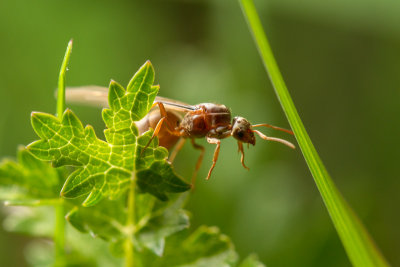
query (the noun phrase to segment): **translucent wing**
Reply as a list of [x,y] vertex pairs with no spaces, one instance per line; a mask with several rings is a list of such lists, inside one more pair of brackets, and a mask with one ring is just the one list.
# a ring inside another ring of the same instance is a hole
[[[108,88],[94,85],[88,85],[90,86],[72,87],[66,87],[66,102],[71,103],[93,106],[100,107],[108,107]],[[186,103],[163,97],[157,96],[154,102],[162,102],[167,109],[173,110],[179,112],[184,112],[191,111],[197,108]]]
[[89,85],[90,86],[74,87],[66,87],[66,102],[71,103],[91,106],[102,107],[108,107],[108,88],[99,86]]
[[162,102],[167,109],[171,109],[180,112],[185,112],[194,110],[198,109],[194,106],[190,105],[186,103],[160,96],[156,96],[155,102]]

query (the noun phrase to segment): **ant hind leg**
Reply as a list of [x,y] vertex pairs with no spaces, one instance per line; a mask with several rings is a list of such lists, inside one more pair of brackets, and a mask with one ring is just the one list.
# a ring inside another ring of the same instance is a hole
[[198,144],[196,144],[194,139],[191,139],[191,143],[194,148],[201,151],[198,159],[196,165],[195,170],[192,176],[192,185],[194,188],[194,186],[198,171],[200,167],[204,157],[205,149],[204,147]]
[[211,144],[215,144],[217,145],[215,149],[213,159],[213,163],[208,173],[206,180],[210,180],[209,179],[211,175],[212,171],[214,168],[216,164],[216,162],[218,158],[220,149],[220,145],[221,141],[219,139],[215,138],[213,138],[207,137],[207,142]]
[[170,163],[173,163],[174,160],[179,151],[181,150],[186,141],[186,139],[184,138],[180,138],[178,142],[171,152],[169,157],[168,159]]

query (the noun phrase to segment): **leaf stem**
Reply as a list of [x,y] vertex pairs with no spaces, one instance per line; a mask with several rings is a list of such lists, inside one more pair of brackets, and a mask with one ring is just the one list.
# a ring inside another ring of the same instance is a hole
[[134,178],[135,177],[132,177],[128,196],[128,209],[127,224],[126,222],[127,229],[129,229],[125,243],[125,266],[128,267],[133,267],[134,265],[134,254],[133,237],[135,226],[135,188],[136,182]]
[[61,119],[65,109],[65,76],[67,69],[68,64],[72,50],[72,48],[73,40],[71,39],[68,44],[67,48],[61,67],[59,75],[58,85],[57,100],[57,115],[59,119]]
[[311,172],[333,222],[351,262],[355,266],[389,266],[389,265],[376,246],[368,233],[356,215],[339,192],[328,173],[309,137],[295,107],[276,62],[254,5],[253,0],[239,0],[245,17],[251,32],[253,36],[267,72],[275,90],[277,96],[292,128],[301,150]]
[[61,201],[62,202],[55,206],[55,215],[56,219],[55,226],[54,240],[55,246],[55,266],[63,266],[65,262],[65,216],[63,199],[60,198]]
[[[60,202],[55,205],[55,231],[54,235],[55,251],[55,266],[61,266],[65,265],[65,220],[64,201],[60,196]],[[72,50],[72,43],[73,45],[72,38],[68,44],[64,58],[61,67],[59,75],[58,83],[57,102],[57,116],[61,121],[65,108],[65,77],[69,60]]]

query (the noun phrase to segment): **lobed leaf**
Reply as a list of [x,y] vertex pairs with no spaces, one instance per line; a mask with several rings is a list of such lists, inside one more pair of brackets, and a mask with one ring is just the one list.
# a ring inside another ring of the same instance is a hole
[[121,254],[123,245],[126,238],[130,237],[134,239],[138,249],[146,248],[152,251],[158,255],[162,255],[164,248],[165,238],[189,226],[189,218],[186,212],[182,210],[183,200],[179,198],[169,202],[162,202],[150,195],[146,194],[137,194],[135,200],[137,213],[135,227],[131,226],[126,227],[127,216],[124,200],[111,201],[105,200],[93,207],[88,207],[76,206],[67,214],[66,219],[78,230],[85,233],[89,233],[93,236],[99,237],[112,243],[114,254]]
[[90,234],[108,241],[114,239],[120,239],[124,238],[124,224],[126,220],[124,201],[118,200],[105,200],[93,207],[88,207],[76,206],[70,210],[66,216],[66,218],[78,231],[86,233],[92,233]]
[[137,223],[137,227],[136,236],[138,241],[139,249],[140,250],[142,246],[147,248],[157,255],[162,256],[164,252],[165,244],[165,239],[169,236],[189,227],[189,217],[188,212],[182,209],[186,196],[180,196],[180,197],[168,203],[168,205],[163,205],[164,202],[158,201],[154,203],[152,212],[142,217]]
[[148,192],[163,200],[167,200],[166,192],[182,192],[187,190],[191,187],[174,173],[170,165],[165,160],[168,154],[165,149],[157,147],[157,142],[153,141],[150,147],[146,149],[144,158],[140,157],[141,152],[151,134],[139,137],[135,121],[139,120],[144,117],[152,106],[159,87],[152,85],[154,81],[154,69],[148,60],[137,72],[129,83],[126,90],[115,81],[111,81],[108,98],[110,108],[102,110],[103,120],[108,128],[105,132],[106,141],[99,140],[91,126],[84,127],[78,118],[71,110],[67,109],[64,113],[61,120],[49,114],[32,112],[32,126],[41,139],[29,145],[27,149],[40,159],[51,161],[55,167],[67,165],[76,167],[75,171],[70,175],[65,183],[61,193],[63,197],[72,198],[88,195],[83,203],[84,206],[91,206],[96,204],[105,197],[116,199],[128,189],[131,181],[137,174],[137,183],[142,192]]
[[151,253],[141,252],[139,266],[151,266],[155,267],[162,266],[190,266],[194,267],[219,266],[235,266],[237,260],[237,256],[232,243],[228,237],[220,233],[219,229],[215,227],[200,226],[194,233],[188,235],[188,231],[182,231],[168,238],[166,243],[164,256],[159,257]]
[[90,193],[84,203],[88,206],[96,203],[104,196],[109,196],[112,200],[118,196],[128,188],[133,168],[133,162],[126,161],[123,154],[125,149],[117,150],[113,146],[97,138],[92,127],[88,126],[84,128],[79,120],[71,110],[67,109],[63,115],[62,121],[55,117],[49,114],[37,113],[32,114],[32,124],[35,130],[42,139],[29,145],[28,148],[34,155],[43,160],[52,160],[54,166],[58,167],[65,165],[80,167],[69,176],[62,190],[61,194],[65,197],[78,197]]
[[[168,200],[167,193],[175,193],[184,192],[190,189],[191,185],[187,183],[181,178],[176,175],[173,170],[171,164],[164,160],[168,155],[168,151],[163,147],[158,147],[158,141],[155,141],[146,149],[141,157],[136,157],[137,183],[141,191],[150,193],[163,201]],[[148,142],[153,132],[149,131],[142,135],[138,140],[136,151],[136,155],[140,155],[145,146]]]
[[0,164],[0,199],[10,201],[26,201],[30,202],[45,198],[58,198],[63,180],[58,170],[51,167],[48,163],[41,161],[36,158],[24,148],[20,147],[17,153],[17,162],[12,160],[3,160]]

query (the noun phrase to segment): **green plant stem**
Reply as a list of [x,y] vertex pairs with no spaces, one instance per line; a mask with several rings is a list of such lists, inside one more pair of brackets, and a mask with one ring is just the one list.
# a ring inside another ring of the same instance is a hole
[[263,29],[255,7],[252,0],[240,0],[241,6],[262,58],[264,65],[275,90],[277,96],[292,128],[294,132],[304,157],[312,174],[329,213],[346,251],[351,261],[354,266],[388,266],[388,264],[374,243],[372,239],[360,221],[340,193],[333,182],[314,147],[309,137],[299,116],[285,84]]
[[55,266],[63,266],[65,262],[65,218],[64,205],[63,201],[57,205],[55,207],[56,218],[55,227],[54,239],[55,247]]
[[71,54],[73,41],[71,39],[68,44],[67,48],[61,67],[59,75],[58,85],[57,100],[57,115],[59,119],[61,119],[65,109],[65,75],[66,73],[69,60]]
[[132,178],[129,191],[128,200],[128,208],[127,225],[126,225],[128,230],[127,233],[127,238],[125,242],[125,266],[128,267],[133,267],[134,265],[134,256],[133,237],[135,226],[135,188],[136,182],[134,178]]
[[[65,220],[64,201],[60,196],[60,203],[55,205],[55,231],[54,235],[55,251],[55,266],[63,266],[65,262]],[[61,67],[59,75],[58,83],[57,102],[57,116],[61,121],[65,108],[65,77],[69,60],[72,50],[72,40],[70,40],[67,46],[67,48]]]

